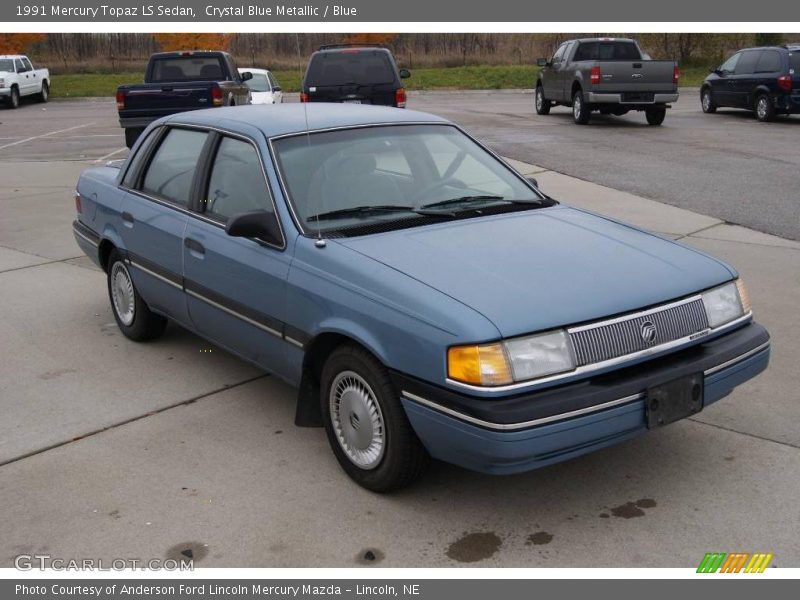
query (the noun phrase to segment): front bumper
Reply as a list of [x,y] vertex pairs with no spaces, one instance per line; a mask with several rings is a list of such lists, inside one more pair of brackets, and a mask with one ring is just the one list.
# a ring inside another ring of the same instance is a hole
[[393,375],[406,413],[413,428],[433,457],[477,471],[496,474],[506,474],[527,471],[572,458],[634,437],[647,431],[645,409],[645,389],[683,376],[702,372],[704,376],[704,407],[727,395],[737,386],[760,373],[767,367],[770,353],[769,335],[761,325],[750,323],[724,336],[662,358],[579,382],[524,395],[490,400],[462,395],[398,374]]
[[11,87],[0,87],[0,98],[10,96]]
[[607,93],[587,92],[586,101],[592,104],[617,104],[626,105],[665,104],[677,102],[679,96],[678,93],[656,93],[652,102],[641,102],[643,101],[627,102],[623,101],[622,93]]

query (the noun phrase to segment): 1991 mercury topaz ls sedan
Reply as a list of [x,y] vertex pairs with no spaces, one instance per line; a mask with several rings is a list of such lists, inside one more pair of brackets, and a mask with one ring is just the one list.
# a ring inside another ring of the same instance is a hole
[[113,314],[124,335],[138,342],[159,336],[169,319],[298,387],[297,425],[324,425],[333,451],[345,471],[359,484],[376,492],[396,489],[419,477],[430,456],[482,472],[502,474],[526,471],[602,448],[699,412],[766,368],[770,350],[768,332],[753,321],[745,286],[731,267],[688,247],[552,200],[457,126],[435,116],[391,108],[319,104],[226,108],[173,115],[151,124],[124,163],[88,169],[79,177],[74,234],[79,245],[106,273]]

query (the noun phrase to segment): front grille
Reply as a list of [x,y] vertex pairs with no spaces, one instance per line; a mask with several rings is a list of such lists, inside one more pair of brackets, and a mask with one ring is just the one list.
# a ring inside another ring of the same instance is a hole
[[[708,328],[708,322],[702,300],[698,298],[689,302],[643,315],[635,316],[608,324],[569,332],[576,354],[577,366],[583,366],[616,358],[651,348],[692,335]],[[643,324],[650,322],[655,328],[655,338],[648,343],[642,335]]]

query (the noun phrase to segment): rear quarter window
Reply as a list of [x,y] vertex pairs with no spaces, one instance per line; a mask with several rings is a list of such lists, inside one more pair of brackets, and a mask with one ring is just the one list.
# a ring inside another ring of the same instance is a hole
[[779,51],[763,51],[757,63],[755,73],[771,73],[783,70],[782,69],[781,62],[781,57]]
[[325,52],[315,54],[312,58],[309,65],[305,83],[309,86],[332,86],[354,84],[386,84],[395,82],[394,69],[387,54],[381,51],[375,51],[353,50],[355,51]]
[[791,74],[800,74],[800,52],[793,52],[789,54],[789,66]]
[[743,53],[735,68],[735,75],[746,74],[751,74],[755,72],[756,65],[760,57],[761,53],[760,51],[748,51]]

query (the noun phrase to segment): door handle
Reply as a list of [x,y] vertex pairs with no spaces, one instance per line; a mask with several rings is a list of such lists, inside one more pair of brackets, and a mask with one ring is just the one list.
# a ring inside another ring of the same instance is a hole
[[129,226],[132,226],[134,222],[134,218],[133,217],[129,212],[122,212],[121,216],[124,223]]
[[204,255],[205,251],[204,246],[197,241],[191,238],[185,238],[184,243],[185,247],[192,252],[200,255]]

